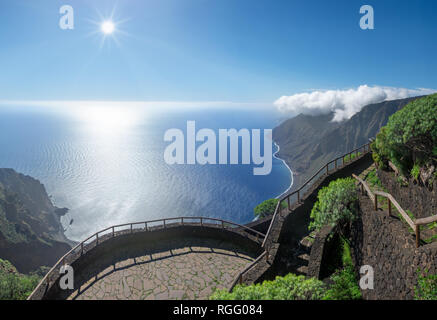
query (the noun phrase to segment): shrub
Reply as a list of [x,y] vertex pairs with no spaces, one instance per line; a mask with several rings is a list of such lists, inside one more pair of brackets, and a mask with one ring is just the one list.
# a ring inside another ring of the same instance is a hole
[[361,299],[362,297],[361,293],[353,266],[348,265],[331,276],[330,278],[333,282],[331,285],[324,298],[326,300],[354,300]]
[[[254,209],[254,215],[259,218],[263,218],[270,215],[273,215],[275,211],[277,204],[279,200],[277,199],[270,199],[263,201],[261,204],[257,205]],[[285,208],[286,204],[287,203],[281,203],[281,206]]]
[[367,175],[365,180],[372,186],[375,187],[375,186],[381,188],[382,188],[382,184],[379,178],[375,169],[372,169]]
[[357,157],[360,157],[362,153],[360,152],[356,153],[358,154],[354,153],[350,154],[351,155],[346,155],[344,158],[344,162],[346,163],[353,160]]
[[437,275],[429,275],[427,270],[423,273],[419,270],[417,271],[418,275],[418,285],[414,288],[415,294],[415,299],[418,300],[437,300]]
[[418,176],[418,167],[412,172],[413,167],[416,163],[419,167],[425,167],[437,162],[437,155],[435,151],[437,146],[437,93],[411,102],[406,106],[392,115],[389,120],[386,126],[382,128],[377,136],[375,141],[372,145],[372,149],[374,153],[374,159],[378,166],[385,166],[388,159],[396,165],[404,176],[414,173]]
[[355,218],[357,211],[357,202],[358,198],[355,183],[352,178],[347,178],[343,179],[338,179],[331,182],[328,186],[321,189],[318,194],[318,199],[313,208],[310,216],[312,220],[308,229],[319,231],[323,226],[328,225],[335,226],[339,222],[351,221]]
[[341,246],[342,254],[342,260],[343,268],[335,272],[330,278],[332,283],[326,293],[324,300],[352,300],[361,299],[362,297],[360,289],[358,285],[358,280],[355,272],[353,263],[349,244],[346,239],[342,238],[342,248]]
[[411,175],[414,179],[418,181],[419,176],[420,172],[420,166],[417,164],[415,164],[411,170]]
[[7,261],[0,259],[0,300],[25,300],[31,293],[37,285],[41,277],[34,275],[24,275],[17,273],[15,268]]
[[294,274],[289,274],[284,277],[277,277],[272,281],[264,281],[263,283],[249,286],[239,285],[236,286],[230,294],[227,290],[218,290],[209,298],[212,300],[308,300],[318,300],[323,299],[326,293],[326,287],[323,282],[314,278],[307,279],[303,276],[298,276]]

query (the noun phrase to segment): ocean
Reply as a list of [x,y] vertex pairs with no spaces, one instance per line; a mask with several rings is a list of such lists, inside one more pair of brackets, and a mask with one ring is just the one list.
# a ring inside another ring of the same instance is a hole
[[[283,116],[273,109],[221,108],[217,106],[208,108],[187,108],[183,111],[179,108],[104,106],[91,105],[78,107],[36,106],[18,105],[0,107],[0,167],[10,168],[40,180],[45,186],[54,204],[59,207],[68,207],[69,211],[61,220],[66,230],[65,235],[72,240],[79,241],[99,230],[115,224],[180,216],[204,216],[224,219],[239,223],[248,223],[254,219],[253,208],[266,199],[277,197],[289,188],[292,180],[291,172],[281,160],[273,157],[272,170],[269,175],[253,175],[253,165],[236,164],[232,165],[169,165],[164,160],[164,150],[170,144],[163,139],[166,129],[178,128],[185,132],[187,120],[196,120],[196,128],[225,129],[273,129],[281,120]],[[273,145],[273,154],[278,147]]]

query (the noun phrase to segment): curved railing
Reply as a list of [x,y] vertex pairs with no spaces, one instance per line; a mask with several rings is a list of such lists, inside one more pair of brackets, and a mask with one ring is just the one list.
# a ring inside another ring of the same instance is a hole
[[[205,217],[176,217],[172,218],[167,218],[138,222],[121,224],[112,226],[99,231],[90,236],[75,246],[62,257],[55,264],[44,277],[28,298],[28,300],[45,284],[48,289],[50,286],[50,277],[59,267],[63,266],[70,256],[74,256],[78,254],[80,256],[84,254],[85,250],[89,250],[95,247],[99,244],[99,240],[106,240],[115,237],[116,233],[122,231],[127,231],[127,233],[134,233],[136,230],[141,232],[153,231],[169,227],[189,225],[190,226],[201,226],[216,227],[225,230],[234,230],[241,229],[252,235],[256,238],[256,241],[265,238],[265,234],[246,226],[236,223],[221,219]],[[95,246],[88,248],[86,248],[94,242],[95,242]],[[124,227],[129,227],[122,230],[116,230]],[[134,228],[134,226],[141,226],[141,228]]]
[[[268,248],[266,248],[266,243],[270,236],[272,231],[272,228],[281,209],[281,205],[285,200],[287,203],[287,208],[290,212],[292,204],[299,203],[302,197],[310,188],[314,182],[324,175],[329,175],[330,172],[337,170],[337,169],[371,151],[369,142],[345,154],[330,161],[323,166],[299,188],[293,192],[280,198],[277,204],[272,218],[267,232],[262,243],[262,247],[265,251],[254,261],[238,274],[229,290],[230,292],[237,283],[242,283],[244,274],[254,267],[263,257],[269,258]],[[295,201],[293,201],[293,197],[295,197]]]

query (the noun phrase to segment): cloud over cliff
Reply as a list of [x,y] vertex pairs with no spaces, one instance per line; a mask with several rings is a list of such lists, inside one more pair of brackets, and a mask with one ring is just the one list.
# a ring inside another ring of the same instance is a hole
[[312,91],[314,92],[296,94],[289,96],[283,96],[274,102],[274,105],[281,111],[296,115],[302,113],[308,115],[314,115],[327,114],[333,112],[334,116],[333,121],[340,121],[348,119],[361,110],[365,106],[369,104],[378,103],[387,100],[401,99],[410,97],[430,94],[437,91],[430,89],[413,89],[373,86],[362,85],[355,89],[340,90]]

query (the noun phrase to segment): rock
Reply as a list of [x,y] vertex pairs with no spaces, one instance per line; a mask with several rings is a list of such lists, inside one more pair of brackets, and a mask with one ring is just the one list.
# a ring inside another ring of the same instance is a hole
[[57,208],[56,206],[55,212],[54,210],[55,214],[56,214],[60,217],[64,216],[67,212],[68,214],[69,209],[67,208]]
[[423,168],[420,168],[420,178],[423,185],[427,185],[429,179],[432,177],[435,170],[435,166],[433,165],[431,165],[431,166]]

